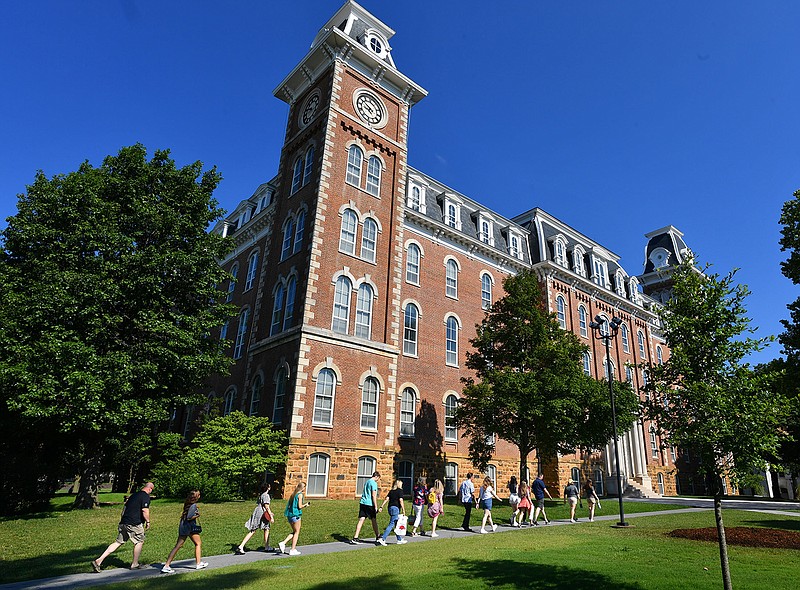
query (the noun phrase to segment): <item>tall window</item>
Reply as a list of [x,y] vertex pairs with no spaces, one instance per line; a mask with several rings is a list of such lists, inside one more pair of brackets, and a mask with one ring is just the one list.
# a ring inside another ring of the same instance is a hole
[[446,218],[445,223],[451,227],[458,228],[458,209],[454,203],[448,203],[446,207]]
[[239,321],[237,331],[236,341],[235,341],[233,358],[238,359],[242,357],[246,337],[248,320],[249,318],[249,308],[242,311],[239,317]]
[[313,453],[309,459],[309,470],[306,491],[307,496],[325,496],[327,492],[328,469],[329,463],[329,456],[322,453]]
[[458,322],[456,318],[451,316],[446,319],[446,365],[457,366],[458,364]]
[[285,292],[285,288],[282,284],[278,284],[274,293],[274,297],[272,317],[270,328],[270,336],[280,332],[283,321],[283,316]]
[[257,274],[258,266],[258,259],[259,257],[258,252],[254,252],[250,257],[248,261],[248,267],[245,286],[245,290],[248,290],[252,288]]
[[349,319],[349,309],[352,285],[350,281],[346,276],[342,276],[337,279],[335,290],[335,296],[333,312],[332,331],[344,334],[348,333]]
[[562,329],[566,330],[566,320],[565,305],[565,301],[563,297],[559,295],[556,299],[557,315],[558,322]]
[[514,257],[520,258],[520,240],[518,235],[511,233],[509,241],[509,254]]
[[591,375],[591,368],[590,363],[591,361],[590,356],[588,352],[584,352],[582,357],[583,363],[583,370],[586,375]]
[[254,378],[251,390],[251,400],[249,412],[249,416],[256,416],[258,413],[263,387],[263,380],[260,374]]
[[227,390],[227,391],[224,397],[223,404],[223,416],[226,416],[233,412],[236,396],[236,389],[232,387]]
[[496,466],[492,465],[488,465],[487,468],[486,475],[491,479],[492,483],[492,487],[497,491],[497,470]]
[[572,468],[571,469],[571,476],[570,476],[576,484],[580,489],[581,482],[582,480],[580,468],[574,467]]
[[584,337],[588,337],[587,322],[587,312],[585,307],[582,304],[579,308],[579,324],[580,336]]
[[348,254],[354,255],[355,251],[356,234],[358,221],[356,213],[352,209],[347,209],[343,212],[342,219],[342,223],[340,237],[339,250]]
[[458,290],[458,266],[455,260],[449,259],[446,263],[446,296],[453,298],[457,298]]
[[227,333],[229,325],[229,321],[225,321],[227,322],[223,323],[220,329],[220,340],[225,340],[227,337]]
[[292,252],[292,247],[294,235],[294,227],[293,220],[290,216],[286,221],[283,228],[283,234],[281,250],[281,260],[285,260]]
[[641,330],[637,332],[639,352],[641,360],[646,360],[645,341],[644,335]]
[[404,333],[403,340],[404,354],[417,356],[418,319],[419,312],[415,304],[409,303],[406,307],[404,313]]
[[294,243],[292,249],[292,253],[296,253],[301,249],[305,227],[305,222],[306,214],[305,210],[300,210],[297,216],[295,223]]
[[605,373],[606,379],[610,381],[615,373],[615,368],[613,363],[611,359],[605,359]]
[[410,283],[418,285],[419,283],[420,263],[421,253],[419,247],[415,244],[409,244],[407,252],[406,269],[406,281]]
[[372,430],[377,429],[377,417],[378,407],[379,385],[377,380],[372,377],[368,377],[365,381],[362,390],[361,419],[360,424],[362,429],[368,429]]
[[626,382],[631,383],[632,383],[633,379],[633,370],[631,366],[626,364],[625,368],[626,378]]
[[663,354],[661,346],[657,346],[656,348],[657,364],[662,366],[663,362]]
[[273,424],[281,424],[283,419],[284,409],[285,391],[287,378],[287,374],[285,368],[280,368],[277,373],[275,384],[275,394],[273,407],[272,420]]
[[479,239],[485,243],[490,244],[491,226],[488,220],[482,219],[480,222]]
[[657,478],[659,494],[664,495],[665,491],[665,485],[663,473],[658,473]]
[[629,332],[626,324],[622,324],[620,328],[621,339],[623,348],[623,352],[630,353]]
[[357,302],[355,322],[355,336],[366,339],[369,339],[371,335],[371,319],[373,295],[373,291],[370,285],[363,283],[359,288],[357,294]]
[[335,390],[335,375],[332,369],[321,369],[317,378],[315,393],[313,423],[316,424],[330,426],[332,425],[332,419]]
[[378,157],[373,155],[369,158],[368,162],[366,184],[366,191],[373,196],[379,196],[381,175],[381,163]]
[[554,245],[554,261],[561,266],[566,266],[565,246],[561,239],[556,239]]
[[402,482],[404,494],[409,494],[413,490],[414,474],[414,463],[410,461],[401,461],[398,465],[398,479]]
[[402,393],[401,398],[400,421],[400,436],[414,437],[415,433],[416,399],[415,391],[410,388],[405,388]]
[[367,218],[364,223],[362,231],[362,235],[361,250],[360,254],[361,258],[370,262],[375,262],[376,252],[377,228],[377,224],[372,218]]
[[484,273],[481,277],[481,295],[482,309],[486,310],[491,307],[492,299],[492,283],[490,275],[488,273]]
[[606,263],[598,258],[593,258],[593,270],[594,274],[593,279],[595,283],[603,287],[607,287],[607,282]]
[[363,492],[365,484],[372,476],[372,475],[376,470],[376,461],[373,457],[363,456],[358,459],[356,490],[356,495],[360,496]]
[[230,271],[231,277],[229,281],[228,289],[228,293],[226,298],[226,302],[231,302],[233,298],[235,287],[237,281],[239,268],[238,264],[234,264]]
[[363,159],[363,152],[357,145],[351,145],[348,151],[348,159],[346,173],[346,182],[353,185],[360,187],[362,163]]
[[302,185],[303,171],[303,167],[304,163],[302,158],[299,157],[295,160],[294,164],[292,181],[291,190],[290,194],[294,194],[300,189]]
[[659,455],[655,429],[651,427],[649,432],[650,438],[651,454],[652,458],[658,458]]
[[595,490],[598,496],[604,496],[604,482],[603,471],[600,469],[595,469],[594,474],[594,478]]
[[305,157],[305,161],[302,184],[304,186],[310,182],[313,169],[314,157],[314,147],[310,146],[307,151]]
[[585,254],[581,247],[575,247],[573,251],[573,263],[574,269],[577,274],[584,277],[586,273],[585,270],[584,258]]
[[445,479],[444,483],[445,487],[445,496],[452,496],[456,495],[458,483],[458,467],[456,463],[447,463],[445,466]]
[[408,205],[412,210],[416,211],[420,211],[421,193],[420,189],[416,186],[412,186],[409,199]]
[[293,275],[287,283],[285,308],[283,323],[283,329],[285,330],[292,326],[296,293],[296,279]]
[[455,414],[458,403],[458,398],[454,395],[450,393],[445,400],[445,440],[450,441],[458,441],[458,436],[457,429],[454,423]]

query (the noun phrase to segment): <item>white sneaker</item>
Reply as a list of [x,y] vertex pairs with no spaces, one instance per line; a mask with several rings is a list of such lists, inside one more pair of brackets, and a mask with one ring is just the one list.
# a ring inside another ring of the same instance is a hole
[[278,546],[279,544],[280,553],[286,553],[286,543],[284,542],[279,542]]
[[480,531],[481,534],[486,534],[489,532],[483,528],[481,528]]
[[409,542],[405,539],[400,539],[402,540],[398,540],[397,543],[399,545],[408,543]]
[[570,519],[571,524],[572,523],[576,523],[577,521],[574,519]]
[[381,537],[380,536],[377,540],[376,538],[376,543],[382,546],[386,546],[387,545],[385,540]]
[[289,555],[292,556],[296,556],[301,555],[301,552],[295,549],[291,549],[289,552]]
[[439,534],[434,532],[433,532],[429,535],[434,538],[436,537],[439,537]]
[[492,530],[493,532],[496,531],[496,530],[498,526],[497,524],[492,524]]
[[206,562],[202,562],[197,563],[195,567],[195,569],[197,569],[198,570],[207,568],[209,564]]
[[590,522],[594,522],[594,519],[593,518],[589,518],[588,521]]
[[162,573],[166,574],[170,574],[174,573],[174,571],[170,566],[166,566],[166,565],[162,567],[161,572]]

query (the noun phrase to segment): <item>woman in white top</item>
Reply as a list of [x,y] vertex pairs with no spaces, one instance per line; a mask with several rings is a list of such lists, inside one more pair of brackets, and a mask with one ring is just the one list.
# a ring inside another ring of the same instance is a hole
[[489,532],[485,529],[487,520],[493,531],[495,531],[497,527],[493,522],[491,514],[493,499],[496,499],[499,503],[502,499],[496,495],[492,486],[492,480],[489,476],[485,477],[479,493],[479,507],[483,509],[484,513],[480,533],[485,534]]

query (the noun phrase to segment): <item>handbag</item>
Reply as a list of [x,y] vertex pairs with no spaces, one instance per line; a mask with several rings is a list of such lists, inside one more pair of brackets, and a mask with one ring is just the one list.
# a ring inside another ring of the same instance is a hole
[[201,525],[193,521],[190,526],[190,534],[198,534],[202,533],[202,529]]
[[407,525],[408,519],[406,515],[402,514],[398,516],[398,520],[396,525],[394,531],[396,535],[401,537],[406,535],[407,529]]

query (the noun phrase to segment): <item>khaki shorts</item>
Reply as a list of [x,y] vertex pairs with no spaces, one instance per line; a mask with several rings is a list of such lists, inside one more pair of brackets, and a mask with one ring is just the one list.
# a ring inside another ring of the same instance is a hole
[[116,542],[120,544],[124,544],[129,540],[135,544],[143,543],[145,539],[145,534],[144,525],[134,525],[120,524],[118,528],[118,535]]
[[573,496],[574,497],[568,497],[567,499],[570,505],[571,506],[575,506],[578,502],[578,498]]

